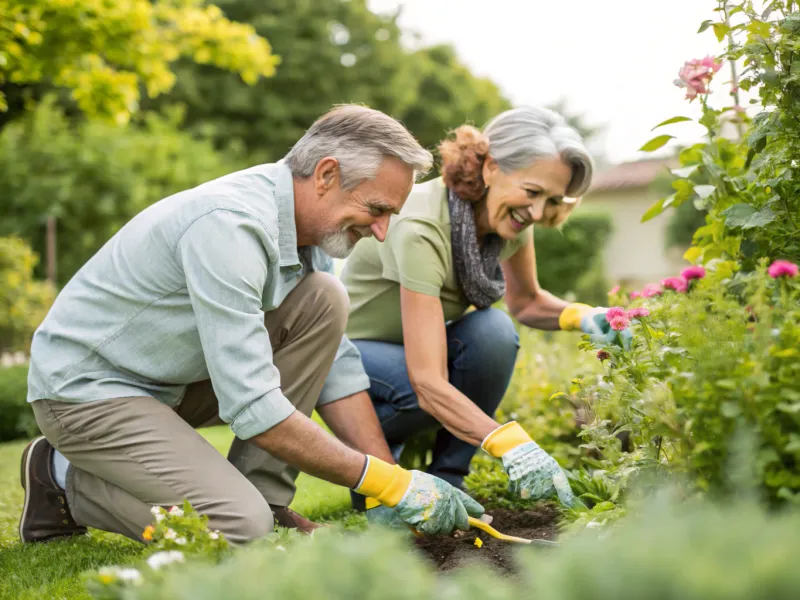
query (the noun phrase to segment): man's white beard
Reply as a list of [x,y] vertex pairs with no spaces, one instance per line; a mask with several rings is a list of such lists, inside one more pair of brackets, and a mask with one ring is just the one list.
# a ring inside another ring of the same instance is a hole
[[342,230],[337,232],[326,234],[318,246],[333,258],[344,259],[351,253],[355,245],[351,240],[347,230]]

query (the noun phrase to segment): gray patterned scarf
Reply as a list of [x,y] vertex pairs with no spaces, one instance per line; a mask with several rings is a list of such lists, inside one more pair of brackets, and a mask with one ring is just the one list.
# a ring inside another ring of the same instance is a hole
[[504,246],[504,240],[496,234],[489,234],[484,240],[483,246],[479,247],[473,204],[460,198],[448,187],[448,200],[451,224],[451,240],[453,257],[457,279],[462,292],[470,303],[479,309],[487,308],[502,297],[505,291],[505,282],[503,273],[499,263],[499,256]]

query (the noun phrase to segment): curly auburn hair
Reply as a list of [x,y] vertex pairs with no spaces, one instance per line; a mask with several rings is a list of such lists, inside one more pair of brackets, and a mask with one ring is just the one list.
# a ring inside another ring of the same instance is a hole
[[482,174],[482,168],[489,151],[489,142],[488,137],[475,127],[468,125],[462,125],[453,131],[455,138],[442,141],[438,147],[442,160],[442,174],[445,184],[464,200],[476,202],[482,198],[486,189]]

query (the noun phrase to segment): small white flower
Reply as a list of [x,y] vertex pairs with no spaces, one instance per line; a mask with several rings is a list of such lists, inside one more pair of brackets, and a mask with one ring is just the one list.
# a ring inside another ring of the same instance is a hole
[[213,540],[215,540],[219,539],[219,534],[215,532],[211,532],[209,535],[209,537]]
[[177,535],[175,531],[170,528],[168,528],[164,535],[164,538],[168,540],[172,540],[176,539]]
[[184,562],[185,558],[184,554],[182,552],[175,550],[170,551],[166,551],[155,553],[148,558],[146,562],[153,570],[157,570],[166,565],[177,562]]
[[153,506],[150,510],[151,514],[155,515],[162,514],[163,514],[163,508],[159,506]]
[[135,585],[140,585],[143,581],[141,573],[137,569],[131,568],[125,568],[117,570],[117,575],[121,580],[131,582]]
[[184,514],[183,510],[176,506],[174,506],[170,508],[169,513],[171,515],[180,517],[184,516]]
[[281,551],[286,552],[286,549],[282,546],[279,545],[275,547],[275,549]]
[[179,545],[184,545],[188,542],[187,541],[185,537],[180,537],[175,539],[175,543]]

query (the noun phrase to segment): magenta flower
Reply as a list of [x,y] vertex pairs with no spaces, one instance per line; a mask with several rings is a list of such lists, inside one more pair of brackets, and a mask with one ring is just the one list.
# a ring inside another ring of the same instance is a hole
[[706,274],[705,267],[697,265],[698,266],[691,266],[686,268],[681,272],[681,276],[687,280],[700,279],[704,278]]
[[702,59],[694,59],[686,62],[679,72],[678,77],[673,83],[679,87],[686,88],[686,98],[691,102],[700,94],[710,94],[708,86],[713,78],[723,64],[712,57],[708,56]]
[[800,269],[797,264],[784,260],[776,260],[768,267],[768,273],[772,278],[785,277],[793,277],[797,276]]
[[662,286],[666,289],[671,289],[677,292],[682,293],[688,291],[688,280],[682,276],[672,277],[666,278],[661,282]]
[[610,291],[609,289],[608,295],[613,295],[617,294],[620,290],[620,286],[619,285],[615,285]]
[[601,362],[610,358],[610,354],[605,350],[599,350],[597,353],[597,357]]
[[612,329],[616,331],[622,331],[630,326],[630,320],[625,316],[616,316],[609,320],[609,323]]
[[641,293],[641,297],[647,298],[662,294],[662,290],[663,291],[659,285],[654,283],[650,283],[645,286]]
[[606,318],[610,323],[610,320],[616,317],[620,317],[620,316],[624,317],[626,313],[624,309],[620,307],[612,307],[607,310],[606,314]]
[[626,315],[629,319],[646,317],[650,316],[650,311],[643,307],[638,307],[627,311]]
[[641,292],[637,291],[634,291],[630,293],[630,299],[633,300],[641,297],[642,296]]

